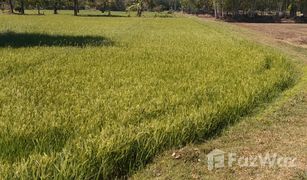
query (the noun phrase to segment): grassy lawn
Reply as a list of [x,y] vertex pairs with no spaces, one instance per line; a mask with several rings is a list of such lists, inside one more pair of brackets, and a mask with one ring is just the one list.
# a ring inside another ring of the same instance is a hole
[[18,178],[70,178],[91,179],[95,177],[107,178],[126,175],[143,166],[156,155],[164,150],[177,147],[215,135],[218,131],[251,112],[261,104],[270,101],[295,82],[297,76],[296,69],[288,58],[269,48],[252,43],[232,32],[225,26],[211,22],[205,23],[193,18],[180,17],[164,18],[156,18],[151,14],[148,18],[89,16],[74,17],[66,14],[52,15],[47,14],[43,16],[0,15],[0,129],[0,177],[5,179]]

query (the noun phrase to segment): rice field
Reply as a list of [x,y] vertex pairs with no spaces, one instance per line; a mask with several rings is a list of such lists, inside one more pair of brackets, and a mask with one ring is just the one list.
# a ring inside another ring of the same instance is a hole
[[174,16],[167,18],[159,18],[152,16],[141,18],[121,16],[117,17],[91,16],[74,17],[65,12],[59,15],[47,14],[43,16],[28,15],[24,16],[12,15],[0,15],[0,166],[0,179],[90,179],[97,178],[108,179],[127,175],[142,167],[156,155],[164,150],[208,138],[221,129],[249,113],[260,104],[269,101],[294,83],[296,78],[296,69],[285,56],[271,49],[249,42],[222,25],[217,23],[205,23],[193,18]]

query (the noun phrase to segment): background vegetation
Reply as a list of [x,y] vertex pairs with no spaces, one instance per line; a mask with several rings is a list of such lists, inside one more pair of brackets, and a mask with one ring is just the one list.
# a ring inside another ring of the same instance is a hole
[[235,19],[239,16],[246,16],[250,18],[255,18],[255,16],[269,16],[286,17],[307,16],[307,0],[1,0],[0,3],[2,9],[10,9],[10,13],[18,12],[24,15],[24,9],[37,9],[39,14],[41,14],[40,9],[53,9],[55,15],[57,14],[59,9],[69,9],[74,11],[74,15],[78,15],[79,10],[90,9],[95,9],[103,12],[107,11],[110,16],[112,11],[128,11],[135,10],[140,17],[144,10],[160,12],[163,11],[169,11],[170,13],[174,11],[181,11],[194,14],[207,13],[215,15],[218,18],[231,17]]

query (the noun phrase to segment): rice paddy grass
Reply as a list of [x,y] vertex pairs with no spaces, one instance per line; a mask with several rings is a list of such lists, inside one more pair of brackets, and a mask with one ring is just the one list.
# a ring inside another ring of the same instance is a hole
[[205,23],[198,20],[177,15],[166,18],[158,18],[151,14],[142,18],[122,16],[115,17],[95,16],[84,16],[74,17],[67,12],[57,15],[47,13],[43,16],[27,15],[23,16],[13,15],[0,15],[0,173],[0,178],[7,179],[17,178],[26,179],[38,178],[43,179],[88,179],[99,178],[108,179],[127,175],[142,167],[156,155],[164,150],[208,138],[251,111],[260,104],[269,101],[294,83],[297,77],[295,68],[286,57],[273,50],[248,41],[229,30],[226,26],[212,22]]

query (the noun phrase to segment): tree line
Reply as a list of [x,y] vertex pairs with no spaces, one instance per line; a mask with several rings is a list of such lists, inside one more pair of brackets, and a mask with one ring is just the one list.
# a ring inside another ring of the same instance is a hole
[[213,6],[214,12],[216,17],[222,17],[226,15],[236,16],[241,15],[247,15],[251,17],[258,15],[263,15],[261,16],[270,15],[286,16],[287,12],[290,17],[296,17],[300,11],[305,16],[307,16],[307,0],[213,0]]
[[183,11],[183,12],[196,14],[201,13],[209,13],[214,15],[215,17],[220,18],[227,16],[234,17],[244,15],[249,17],[253,17],[258,15],[262,16],[275,14],[276,15],[282,16],[286,14],[291,17],[297,16],[299,11],[305,17],[307,17],[307,0],[2,0],[2,5],[6,4],[10,10],[11,13],[17,13],[24,14],[26,9],[37,9],[39,14],[41,8],[48,9],[52,9],[55,15],[59,10],[64,9],[72,10],[74,15],[77,16],[80,10],[85,9],[94,9],[102,11],[102,12],[135,10],[139,16],[141,15],[144,10],[153,11]]

